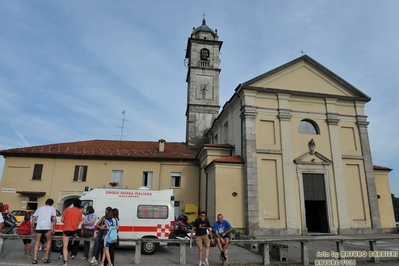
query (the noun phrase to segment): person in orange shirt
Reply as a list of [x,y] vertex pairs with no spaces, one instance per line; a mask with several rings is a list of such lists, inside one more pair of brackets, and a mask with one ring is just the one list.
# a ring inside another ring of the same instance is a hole
[[68,252],[68,244],[70,240],[71,237],[73,237],[77,236],[79,228],[79,225],[82,221],[82,212],[79,208],[81,204],[81,200],[77,199],[73,201],[73,207],[69,208],[65,210],[64,211],[62,215],[61,220],[63,223],[63,232],[62,236],[63,242],[63,257],[64,263],[62,265],[67,266]]

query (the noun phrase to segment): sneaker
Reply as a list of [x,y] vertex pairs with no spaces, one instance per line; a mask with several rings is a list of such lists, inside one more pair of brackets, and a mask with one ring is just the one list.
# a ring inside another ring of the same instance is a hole
[[105,263],[101,262],[97,265],[100,266],[104,266],[104,264]]
[[74,259],[76,257],[73,255],[71,255],[71,259]]
[[203,264],[206,266],[209,266],[209,263],[207,258],[206,258]]
[[60,264],[59,265],[63,266],[67,266],[68,265],[67,262],[63,261],[65,262],[63,262]]
[[63,260],[63,255],[61,255],[57,258],[61,260],[62,258]]
[[223,260],[227,260],[227,258],[226,254],[222,251],[220,255],[220,259]]
[[202,261],[200,261],[199,264],[199,266],[202,266]]
[[97,259],[93,256],[90,262],[90,265],[97,265],[98,263]]
[[83,257],[83,258],[80,259],[82,260],[87,260],[88,258],[87,257]]
[[42,250],[42,246],[40,245],[39,244],[39,249],[37,250],[41,251]]

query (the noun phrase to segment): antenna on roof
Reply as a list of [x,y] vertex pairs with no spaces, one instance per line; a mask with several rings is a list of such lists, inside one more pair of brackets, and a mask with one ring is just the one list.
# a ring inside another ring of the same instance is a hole
[[124,134],[126,130],[131,130],[125,126],[125,122],[130,122],[130,121],[125,119],[126,112],[127,111],[123,110],[122,115],[122,125],[118,125],[114,126],[117,127],[121,129],[121,133],[116,136],[120,136],[120,140],[124,139],[122,138],[125,137],[127,136],[125,135]]
[[302,48],[299,52],[303,55],[306,54],[305,50],[304,52]]
[[124,130],[128,128],[125,127],[125,122],[129,122],[129,121],[125,119],[126,112],[124,111],[126,110],[123,110],[122,114],[123,118],[122,116],[122,122],[121,126],[117,126],[121,128],[120,139],[121,141],[125,135],[124,134]]
[[123,137],[124,124],[125,120],[125,110],[123,110],[122,114],[123,116],[121,130],[121,141]]

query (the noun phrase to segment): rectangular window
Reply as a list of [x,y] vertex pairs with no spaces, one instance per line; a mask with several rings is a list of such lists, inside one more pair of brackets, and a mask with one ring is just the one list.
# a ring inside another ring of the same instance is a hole
[[181,173],[179,172],[172,172],[171,175],[171,187],[174,188],[180,188],[181,186]]
[[33,177],[32,175],[32,180],[41,180],[43,167],[43,164],[35,164],[34,166]]
[[73,181],[82,182],[86,182],[86,179],[88,167],[89,166],[77,165],[76,164],[75,169]]
[[113,187],[120,188],[122,188],[123,184],[123,170],[112,170],[112,175],[110,184],[111,183],[113,182],[116,183],[118,184]]
[[144,171],[143,173],[142,186],[147,187],[152,187],[153,179],[153,172],[151,171]]
[[139,205],[137,208],[137,217],[140,219],[167,219],[168,217],[168,206],[156,205]]

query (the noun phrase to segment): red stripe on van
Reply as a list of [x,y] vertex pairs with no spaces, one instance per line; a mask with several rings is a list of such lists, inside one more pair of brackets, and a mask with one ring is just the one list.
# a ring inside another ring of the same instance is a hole
[[129,232],[148,233],[153,233],[158,237],[160,237],[164,235],[166,237],[168,237],[170,233],[170,226],[169,224],[163,225],[159,224],[155,226],[120,226],[118,231],[121,232]]

